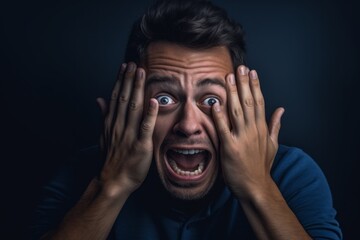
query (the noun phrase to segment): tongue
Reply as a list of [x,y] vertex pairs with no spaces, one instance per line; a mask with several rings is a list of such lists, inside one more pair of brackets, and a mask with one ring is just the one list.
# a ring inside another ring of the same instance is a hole
[[187,154],[187,155],[175,152],[175,151],[170,150],[167,154],[168,159],[171,160],[175,161],[177,165],[180,169],[185,170],[192,171],[197,169],[199,164],[202,162],[205,162],[206,158],[206,152],[204,151],[200,153],[194,154]]

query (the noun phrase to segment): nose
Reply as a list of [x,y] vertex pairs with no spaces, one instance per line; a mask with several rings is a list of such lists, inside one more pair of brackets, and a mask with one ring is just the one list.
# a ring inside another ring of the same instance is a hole
[[185,103],[179,114],[178,122],[174,125],[174,133],[179,136],[184,137],[189,137],[193,135],[199,135],[202,133],[201,126],[201,117],[200,113],[199,113],[196,105],[192,103]]

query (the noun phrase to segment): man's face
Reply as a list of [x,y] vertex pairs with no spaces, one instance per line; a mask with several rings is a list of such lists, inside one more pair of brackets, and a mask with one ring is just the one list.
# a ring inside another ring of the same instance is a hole
[[150,44],[147,50],[147,56],[145,67],[147,74],[145,95],[147,100],[155,97],[159,103],[159,111],[153,135],[154,149],[154,156],[161,181],[167,190],[176,197],[189,200],[201,198],[206,195],[213,185],[218,176],[220,163],[218,158],[219,146],[219,141],[211,113],[211,105],[219,101],[221,108],[226,108],[226,101],[225,78],[227,74],[233,72],[233,67],[229,52],[226,47],[215,47],[204,50],[196,50],[166,42],[155,42]]

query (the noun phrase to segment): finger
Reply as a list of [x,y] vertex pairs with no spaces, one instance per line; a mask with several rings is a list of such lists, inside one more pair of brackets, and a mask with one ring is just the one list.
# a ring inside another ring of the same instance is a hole
[[152,141],[152,137],[157,117],[158,111],[158,102],[155,98],[151,98],[149,102],[149,107],[140,127],[139,137],[139,141],[145,143],[149,141]]
[[278,144],[278,137],[281,126],[281,119],[285,111],[285,109],[281,107],[279,108],[277,108],[272,115],[269,125],[269,131],[270,137],[274,143]]
[[105,99],[99,97],[99,98],[96,99],[96,101],[99,107],[103,117],[105,117],[108,110],[107,105]]
[[220,103],[215,103],[212,108],[212,113],[215,124],[220,140],[225,144],[227,143],[231,133],[230,128],[229,128],[223,112],[222,113],[221,106],[218,104]]
[[231,122],[232,130],[235,133],[239,133],[239,132],[244,124],[244,116],[243,112],[239,98],[238,90],[236,85],[235,78],[234,74],[229,74],[227,77],[227,91],[228,101],[227,99],[228,105],[228,110],[230,122]]
[[255,70],[251,70],[249,76],[250,74],[250,84],[252,95],[254,99],[255,115],[255,120],[259,123],[266,123],[265,108],[265,104],[263,95],[261,91],[260,84],[257,73]]
[[122,133],[123,129],[125,125],[126,117],[126,115],[128,108],[129,101],[131,94],[133,86],[136,67],[136,64],[131,62],[127,66],[127,68],[121,85],[120,92],[120,93],[117,100],[118,104],[115,115],[114,114],[115,119],[115,123],[114,127],[115,129],[118,133]]
[[[105,117],[107,113],[107,105],[105,99],[101,98],[97,98],[96,101],[102,113],[102,116]],[[103,132],[100,137],[100,148],[103,152],[104,151],[105,145],[105,132]]]
[[254,106],[254,100],[250,89],[249,76],[249,69],[247,68],[243,65],[242,65],[238,67],[237,72],[238,80],[237,82],[238,86],[238,90],[241,104],[244,115],[245,125],[253,124],[255,119]]
[[140,68],[138,68],[136,72],[136,77],[135,81],[133,85],[133,90],[129,104],[128,111],[128,117],[127,121],[128,125],[127,124],[128,129],[133,130],[133,135],[137,134],[138,132],[139,126],[143,112],[144,91],[145,73],[144,69]]
[[112,124],[115,113],[115,110],[117,106],[118,98],[122,80],[123,79],[123,75],[127,66],[127,64],[125,63],[123,63],[120,68],[119,72],[118,73],[117,79],[113,88],[112,92],[108,109],[108,112],[106,121],[109,126],[113,125]]

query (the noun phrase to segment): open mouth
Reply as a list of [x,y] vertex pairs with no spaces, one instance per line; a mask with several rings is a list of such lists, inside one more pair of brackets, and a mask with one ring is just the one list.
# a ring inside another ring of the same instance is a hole
[[171,175],[178,180],[197,180],[201,178],[205,173],[209,162],[211,158],[211,155],[209,151],[202,149],[169,149],[166,153],[166,157],[167,165],[170,175]]

